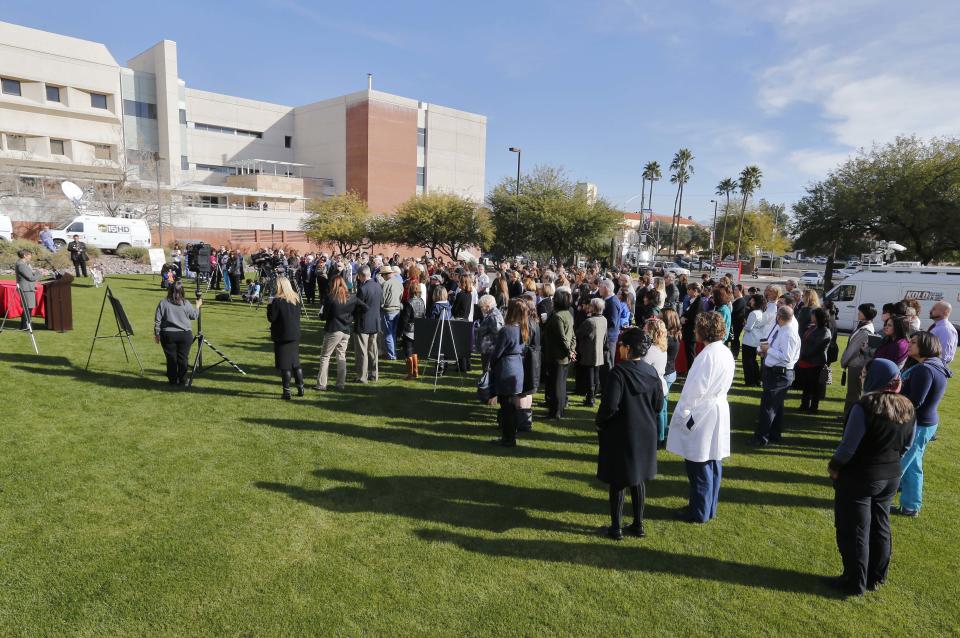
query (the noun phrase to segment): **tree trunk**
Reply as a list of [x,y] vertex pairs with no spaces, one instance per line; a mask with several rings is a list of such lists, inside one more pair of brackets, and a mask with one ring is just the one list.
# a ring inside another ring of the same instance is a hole
[[649,202],[648,203],[648,207],[652,212],[652,197],[654,182],[654,181],[651,177],[650,182],[651,186],[650,191],[648,197]]
[[674,228],[674,233],[672,254],[676,255],[678,251],[677,250],[679,246],[679,222],[682,216],[682,207],[683,185],[681,182],[679,190],[679,197],[676,215],[676,222]]
[[833,288],[832,281],[832,274],[836,258],[837,244],[838,243],[834,242],[825,267],[823,292],[825,293]]
[[734,259],[739,262],[740,260],[740,252],[741,246],[743,225],[746,205],[747,205],[748,195],[744,194],[739,221],[738,237],[736,251],[734,255]]
[[729,191],[726,194],[726,205],[724,211],[724,219],[721,242],[720,245],[720,260],[723,260],[725,256],[723,246],[725,239],[726,230],[729,213],[730,195]]
[[646,183],[645,177],[642,181],[642,184],[641,201],[640,207],[641,217],[644,209],[644,207],[645,187]]

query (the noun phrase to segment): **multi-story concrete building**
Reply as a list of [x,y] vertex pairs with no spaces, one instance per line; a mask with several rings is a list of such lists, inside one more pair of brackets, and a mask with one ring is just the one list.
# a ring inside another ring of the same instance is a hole
[[179,76],[176,42],[164,40],[120,66],[105,45],[0,22],[0,192],[0,211],[23,223],[58,222],[74,210],[58,188],[61,181],[72,180],[94,193],[111,188],[110,201],[122,200],[126,192],[139,193],[122,209],[136,214],[150,189],[160,189],[164,223],[174,227],[172,235],[232,244],[262,241],[262,232],[276,230],[278,242],[297,243],[303,239],[299,229],[308,200],[350,190],[360,193],[375,212],[388,213],[413,194],[426,191],[452,191],[480,202],[484,198],[486,117],[374,90],[369,82],[366,90],[297,107],[264,102],[192,89]]

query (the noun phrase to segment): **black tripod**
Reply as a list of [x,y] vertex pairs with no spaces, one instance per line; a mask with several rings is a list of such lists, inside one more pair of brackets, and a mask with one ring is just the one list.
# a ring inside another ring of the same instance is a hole
[[[203,334],[202,323],[202,308],[198,308],[197,329],[197,334],[194,338],[193,342],[197,349],[195,357],[190,374],[187,380],[186,386],[191,387],[195,376],[223,363],[227,363],[242,375],[246,376],[246,373],[234,362],[214,346],[210,341],[206,340]],[[208,347],[221,358],[215,362],[205,366],[203,362],[203,351],[204,346]],[[203,294],[200,288],[200,276],[197,280],[196,298],[200,300]]]

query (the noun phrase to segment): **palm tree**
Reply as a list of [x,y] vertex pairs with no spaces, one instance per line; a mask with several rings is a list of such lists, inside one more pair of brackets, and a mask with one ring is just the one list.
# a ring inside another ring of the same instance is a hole
[[726,203],[724,211],[724,221],[722,231],[721,241],[719,245],[720,255],[721,261],[723,258],[723,246],[725,239],[727,221],[729,213],[730,199],[731,194],[737,191],[737,182],[732,178],[725,178],[719,182],[715,192],[717,196],[726,196]]
[[[661,167],[657,161],[649,161],[644,167],[642,176],[645,181],[650,181],[651,186],[648,197],[648,203],[647,207],[652,210],[652,202],[653,182],[659,180],[662,176]],[[644,210],[642,201],[641,206],[641,212]]]
[[739,177],[739,190],[743,198],[739,223],[737,246],[735,257],[739,261],[745,210],[750,196],[755,190],[761,186],[762,173],[759,167],[755,165],[750,165],[743,169]]
[[677,249],[679,220],[682,213],[682,197],[684,186],[689,180],[695,169],[691,163],[694,158],[691,151],[686,148],[681,148],[675,155],[671,163],[670,168],[673,172],[671,175],[671,183],[677,184],[677,194],[675,198],[675,203],[673,216],[672,239],[672,253],[676,254]]

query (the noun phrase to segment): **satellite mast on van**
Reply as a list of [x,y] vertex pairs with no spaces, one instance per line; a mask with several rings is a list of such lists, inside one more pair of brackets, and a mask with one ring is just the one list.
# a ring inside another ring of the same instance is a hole
[[893,241],[872,241],[871,253],[866,253],[861,256],[861,267],[864,268],[882,266],[888,261],[892,259],[895,253],[905,251],[906,247]]

